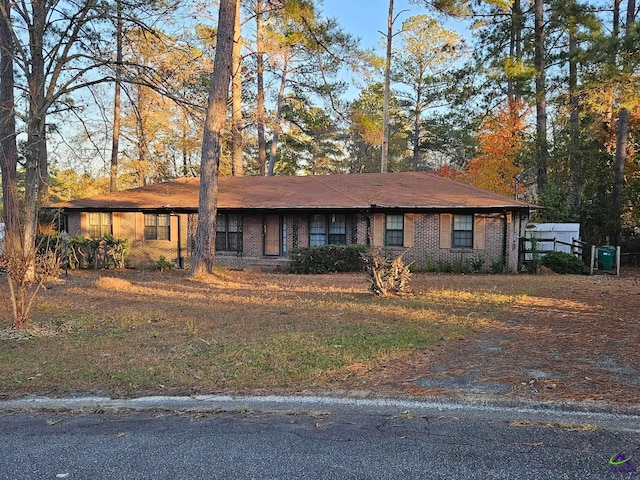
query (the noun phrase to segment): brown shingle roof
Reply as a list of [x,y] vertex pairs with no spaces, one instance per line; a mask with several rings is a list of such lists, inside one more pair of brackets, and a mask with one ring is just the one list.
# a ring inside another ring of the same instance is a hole
[[[371,207],[417,209],[487,208],[498,209],[528,208],[533,205],[425,172],[382,173],[319,176],[231,177],[220,177],[218,207],[222,209],[323,209],[366,209]],[[199,178],[180,178],[168,182],[51,205],[50,207],[79,210],[101,210],[114,211],[163,209],[177,211],[197,211],[199,188]]]

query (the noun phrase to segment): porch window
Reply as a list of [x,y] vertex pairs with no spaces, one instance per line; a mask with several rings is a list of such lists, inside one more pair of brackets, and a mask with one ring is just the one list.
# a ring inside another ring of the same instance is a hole
[[453,225],[452,248],[473,248],[473,239],[474,215],[453,215]]
[[167,214],[144,214],[144,240],[170,240],[170,216]]
[[89,214],[89,236],[92,238],[99,238],[108,235],[112,235],[112,214],[103,212],[93,212]]
[[398,246],[402,247],[404,243],[404,215],[385,215],[385,246]]
[[242,216],[238,214],[217,213],[216,230],[216,251],[223,251],[242,252]]
[[310,237],[309,246],[319,246],[329,244],[346,244],[346,216],[343,214],[333,214],[329,215],[321,214],[316,214],[311,217],[310,224]]

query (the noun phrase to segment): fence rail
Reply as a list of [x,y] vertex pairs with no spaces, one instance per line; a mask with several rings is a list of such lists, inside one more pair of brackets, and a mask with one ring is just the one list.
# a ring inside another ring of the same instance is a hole
[[[615,247],[615,256],[611,262],[601,266],[602,260],[600,256],[599,248],[594,245],[590,245],[578,239],[573,238],[571,243],[566,242],[553,238],[523,238],[519,239],[520,243],[519,247],[519,262],[520,268],[525,268],[529,269],[535,261],[539,260],[538,256],[542,256],[549,253],[558,251],[558,247],[561,245],[570,247],[570,253],[582,259],[589,269],[589,273],[592,274],[600,268],[607,273],[612,273],[619,275],[621,261],[625,264],[638,265],[640,262],[640,254],[629,254],[635,256],[626,258],[624,262],[621,258],[628,254],[620,254],[620,247]],[[550,244],[548,248],[540,248],[540,245],[547,245]]]
[[[549,253],[558,251],[558,247],[562,245],[570,247],[570,253],[582,258],[583,252],[587,248],[587,243],[577,239],[573,238],[571,243],[565,242],[555,238],[535,238],[533,239],[523,237],[519,239],[520,243],[519,250],[519,261],[520,265],[529,265],[534,259],[534,255],[543,255]],[[539,245],[544,245],[546,244],[551,244],[549,248],[540,248]],[[535,249],[533,243],[535,242],[536,244]]]

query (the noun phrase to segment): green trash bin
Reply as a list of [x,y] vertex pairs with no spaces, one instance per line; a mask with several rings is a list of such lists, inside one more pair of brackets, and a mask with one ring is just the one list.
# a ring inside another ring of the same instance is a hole
[[614,269],[615,259],[615,247],[611,246],[602,246],[598,248],[598,268],[605,271],[610,271]]

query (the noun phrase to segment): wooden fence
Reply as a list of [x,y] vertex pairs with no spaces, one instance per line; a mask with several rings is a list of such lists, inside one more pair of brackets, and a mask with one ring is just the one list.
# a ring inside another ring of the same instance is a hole
[[543,255],[547,253],[558,251],[558,247],[562,245],[570,247],[570,253],[580,257],[583,255],[583,250],[587,247],[586,243],[574,238],[573,238],[571,244],[554,238],[536,238],[534,239],[521,237],[520,239],[519,254],[519,261],[521,265],[526,265],[532,262],[534,258],[534,255]]
[[592,275],[598,270],[602,270],[606,273],[611,273],[619,276],[621,255],[619,247],[609,247],[614,249],[615,254],[611,254],[612,259],[610,264],[607,257],[607,262],[600,268],[603,259],[601,256],[603,247],[589,246],[586,242],[573,238],[571,244],[554,238],[537,238],[533,239],[524,237],[519,239],[519,263],[520,269],[526,269],[536,260],[548,253],[557,251],[561,245],[570,247],[570,253],[582,259],[589,270],[589,274]]

